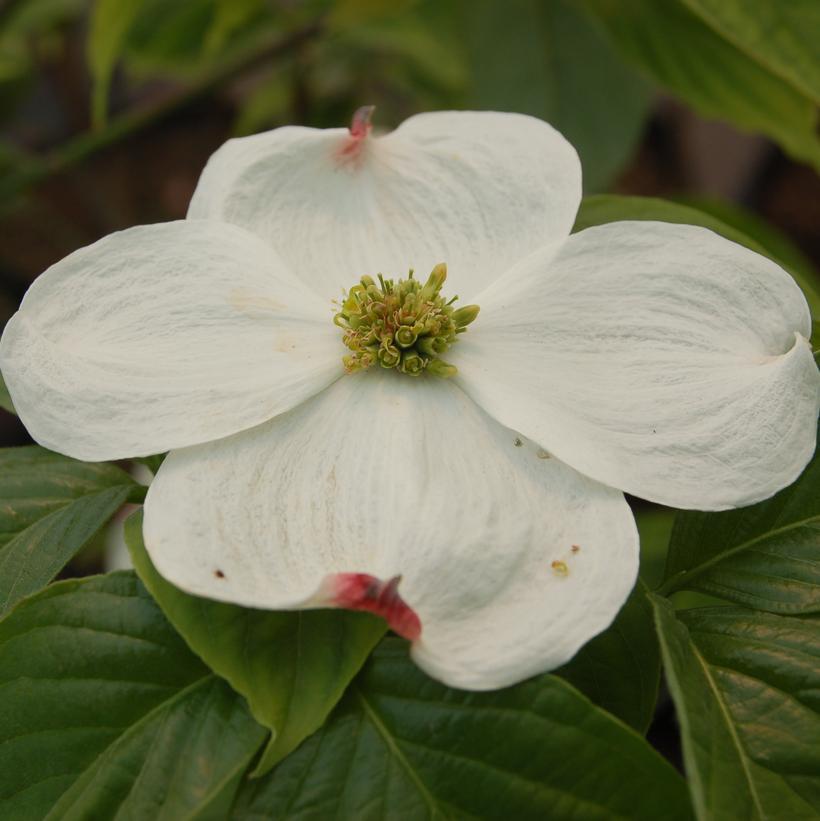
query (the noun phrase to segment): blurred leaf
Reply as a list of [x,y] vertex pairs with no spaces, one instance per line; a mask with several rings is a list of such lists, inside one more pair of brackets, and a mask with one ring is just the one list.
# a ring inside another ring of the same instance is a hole
[[820,105],[820,4],[815,0],[683,0],[687,6],[734,45],[800,90]]
[[698,225],[708,228],[730,240],[771,258],[786,269],[795,279],[803,291],[814,316],[820,316],[820,297],[814,288],[812,279],[808,278],[802,269],[796,269],[777,256],[776,249],[769,249],[763,243],[768,237],[752,238],[711,215],[686,205],[653,198],[629,197],[614,195],[598,195],[585,198],[580,207],[573,230],[578,231],[588,227],[620,220],[651,220]]
[[674,509],[654,505],[650,506],[646,503],[641,503],[640,507],[633,510],[640,535],[640,579],[651,589],[657,587],[663,579],[668,545],[672,530],[676,513]]
[[690,588],[741,604],[778,613],[791,614],[820,612],[820,459],[816,456],[800,478],[771,499],[750,507],[717,513],[683,511],[678,514],[671,539],[663,593]]
[[215,0],[215,9],[212,22],[204,40],[203,47],[205,52],[212,54],[219,52],[234,33],[268,10],[268,0]]
[[639,732],[645,734],[654,715],[660,675],[660,653],[653,621],[652,608],[648,601],[646,587],[639,581],[628,600],[610,627],[587,643],[569,663],[555,672],[583,693],[597,705],[613,714]]
[[142,514],[141,510],[126,521],[125,536],[136,570],[171,622],[194,651],[217,673],[229,681],[236,691],[247,697],[253,716],[272,731],[271,741],[258,768],[259,773],[265,772],[294,749],[310,734],[319,728],[386,629],[383,621],[368,614],[336,610],[314,610],[283,612],[256,610],[189,595],[176,588],[160,576],[152,564],[142,540]]
[[100,127],[104,125],[107,118],[108,99],[112,76],[117,63],[122,56],[129,33],[139,17],[145,11],[145,0],[96,0],[91,17],[87,46],[87,57],[93,81],[92,100],[92,119],[95,126]]
[[4,379],[0,373],[0,407],[9,413],[16,415],[16,411]]
[[113,466],[81,463],[36,447],[0,450],[0,616],[6,613],[21,599],[47,585],[78,551],[89,542],[127,500],[141,500],[144,490],[126,474]]
[[241,100],[239,104],[239,112],[233,127],[233,135],[244,136],[268,129],[276,125],[282,124],[289,114],[292,92],[288,76],[282,69],[270,73],[259,86]]
[[815,821],[820,802],[820,625],[815,619],[783,617],[732,607],[696,610],[675,614],[669,601],[652,595],[667,679],[680,723],[685,765],[697,815],[702,819],[749,821],[780,819]]
[[142,818],[169,821],[199,817],[226,817],[209,813],[232,798],[239,777],[264,739],[265,731],[252,720],[245,702],[192,655],[131,572],[74,581],[61,582],[20,604],[0,625],[0,817],[7,819],[62,819]]
[[221,0],[189,0],[183,3],[169,3],[165,0],[143,0],[145,11],[135,23],[128,42],[127,63],[129,71],[140,76],[169,76],[183,80],[194,79],[202,71],[228,58],[245,44],[241,34],[246,34],[251,38],[259,35],[264,27],[271,28],[272,15],[263,8],[258,15],[245,16],[254,10],[245,7],[241,23],[234,17],[230,31],[224,30],[217,48],[212,39],[219,36],[219,11]]
[[449,46],[449,42],[443,34],[427,21],[415,16],[393,17],[381,19],[377,16],[374,20],[344,27],[338,25],[331,31],[343,49],[354,49],[367,59],[367,53],[379,54],[384,57],[391,70],[381,80],[388,82],[399,81],[399,68],[416,72],[416,84],[431,84],[443,91],[460,91],[467,79],[467,69],[459,54]]
[[486,693],[471,693],[450,689],[426,677],[408,658],[405,642],[389,639],[381,645],[324,727],[265,778],[247,783],[238,799],[233,818],[297,818],[304,819],[471,818],[686,819],[691,815],[683,780],[642,738],[600,710],[556,676],[542,676],[512,688]]
[[404,14],[419,4],[417,0],[395,0],[388,4],[381,0],[335,0],[330,6],[330,12],[328,18],[328,25],[332,28],[339,27],[356,26],[364,23],[395,18],[399,15]]
[[[741,128],[765,134],[777,142],[794,157],[820,168],[820,139],[817,134],[818,112],[815,102],[785,79],[769,70],[764,63],[740,50],[722,34],[711,27],[680,0],[583,0],[585,7],[596,15],[625,56],[658,82],[682,98],[703,116],[727,120]],[[784,5],[782,0],[774,0],[779,8]]]
[[476,0],[463,5],[464,29],[471,68],[470,104],[479,108],[528,113],[551,122],[576,147],[582,160],[585,191],[604,189],[634,152],[648,113],[649,98],[648,87],[616,54],[609,43],[574,4],[565,0],[513,0],[503,4],[488,0]]
[[10,35],[23,38],[50,30],[80,16],[87,8],[87,0],[8,0],[0,10],[0,36]]

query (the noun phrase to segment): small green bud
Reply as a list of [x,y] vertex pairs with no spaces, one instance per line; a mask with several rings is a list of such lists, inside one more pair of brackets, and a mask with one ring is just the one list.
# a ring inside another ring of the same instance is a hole
[[448,378],[456,375],[457,371],[456,367],[439,359],[432,359],[427,366],[427,371],[433,375],[444,378]]
[[423,298],[429,300],[438,295],[438,294],[446,279],[447,273],[447,267],[445,263],[439,263],[432,270],[421,292]]
[[462,327],[466,326],[473,322],[478,316],[480,309],[478,305],[468,305],[453,311],[452,318],[457,326]]

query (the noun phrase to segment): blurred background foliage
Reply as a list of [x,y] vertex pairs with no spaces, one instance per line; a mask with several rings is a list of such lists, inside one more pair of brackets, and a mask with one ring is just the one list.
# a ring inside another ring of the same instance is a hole
[[[688,208],[671,213],[651,201],[589,197],[579,217],[579,226],[615,218],[689,218],[741,237],[781,260],[811,293],[820,259],[820,143],[820,2],[813,0],[395,0],[38,0],[0,0],[0,323],[12,313],[31,280],[55,260],[109,232],[135,224],[181,218],[207,157],[226,139],[290,123],[321,127],[344,126],[359,104],[376,104],[375,127],[389,129],[414,112],[446,108],[502,109],[530,113],[550,121],[572,141],[582,157],[586,194],[611,193],[680,199]],[[3,444],[25,441],[23,432],[14,419],[1,414]]]

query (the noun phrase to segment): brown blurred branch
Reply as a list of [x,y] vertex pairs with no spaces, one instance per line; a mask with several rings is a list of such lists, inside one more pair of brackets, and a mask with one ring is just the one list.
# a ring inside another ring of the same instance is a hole
[[67,170],[92,155],[160,121],[211,92],[226,82],[245,72],[299,48],[322,31],[322,20],[317,20],[284,36],[280,34],[261,38],[242,52],[207,70],[189,84],[171,91],[147,105],[136,110],[128,111],[113,119],[102,129],[84,133],[39,157],[27,155],[17,170],[0,180],[0,208],[5,210],[14,206],[22,193],[51,175]]

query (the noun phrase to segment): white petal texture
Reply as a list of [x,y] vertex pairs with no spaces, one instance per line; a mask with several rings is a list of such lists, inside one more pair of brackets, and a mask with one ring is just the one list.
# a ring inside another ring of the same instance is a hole
[[295,271],[323,297],[335,297],[363,275],[405,276],[410,267],[422,278],[440,261],[448,264],[448,292],[466,300],[540,245],[565,238],[571,229],[581,197],[581,170],[576,151],[560,134],[544,122],[524,115],[486,112],[442,112],[417,115],[386,136],[353,136],[347,129],[323,130],[289,127],[228,142],[211,157],[195,193],[187,216],[223,220],[241,225],[269,241]]
[[808,342],[811,324],[807,303],[792,278],[773,262],[702,228],[651,222],[618,222],[586,230],[569,238],[560,250],[534,255],[478,296],[481,316],[447,356],[459,367],[458,381],[479,404],[503,424],[518,429],[579,471],[611,486],[670,506],[710,510],[752,504],[794,481],[814,452],[820,381]]
[[451,382],[423,376],[416,379],[381,371],[345,377],[305,404],[254,429],[217,442],[176,451],[166,459],[148,493],[144,531],[146,546],[161,575],[191,593],[254,607],[280,609],[332,603],[333,580],[340,574],[366,574],[384,582],[401,574],[400,595],[421,620],[421,634],[412,647],[417,664],[448,684],[469,689],[495,689],[564,663],[588,640],[609,625],[634,584],[639,559],[635,522],[621,493],[583,477],[491,419]]
[[341,374],[339,331],[333,327],[331,302],[322,302],[293,278],[269,246],[239,227],[219,223],[182,221],[134,228],[111,235],[64,258],[36,280],[4,332],[0,348],[0,365],[20,417],[36,442],[79,459],[93,460],[145,455],[225,436],[257,424],[311,396]]

